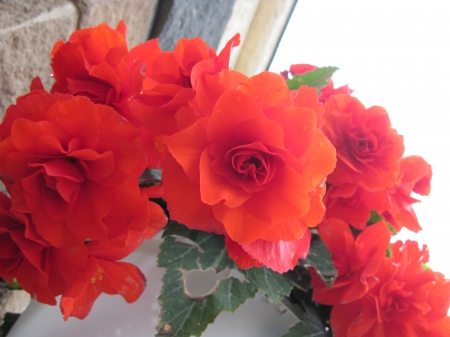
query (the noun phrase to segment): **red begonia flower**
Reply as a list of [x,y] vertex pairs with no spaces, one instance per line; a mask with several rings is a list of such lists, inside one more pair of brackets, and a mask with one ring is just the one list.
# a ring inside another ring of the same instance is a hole
[[337,149],[337,162],[335,170],[327,177],[327,182],[335,185],[348,184],[356,184],[370,191],[378,191],[394,185],[397,181],[400,171],[400,162],[404,149],[403,138],[391,126],[388,114],[382,107],[376,106],[366,109],[356,98],[343,94],[332,96],[324,106],[324,118],[326,122],[323,127],[323,131]]
[[195,95],[194,89],[199,78],[206,73],[217,73],[224,69],[228,69],[231,49],[239,43],[239,35],[235,35],[228,43],[219,55],[200,38],[186,39],[180,39],[173,52],[163,52],[157,55],[152,61],[147,63],[146,70],[146,77],[143,82],[142,95],[137,96],[129,103],[135,117],[139,119],[146,127],[157,134],[170,135],[179,130],[178,114],[185,109],[189,109],[188,104]]
[[60,304],[65,320],[67,320],[69,316],[73,316],[82,319],[86,317],[90,311],[94,302],[102,292],[110,295],[119,294],[129,303],[136,301],[144,290],[145,284],[145,278],[141,271],[134,265],[125,262],[109,261],[101,258],[89,257],[86,268],[80,275],[63,294]]
[[414,192],[420,195],[424,195],[426,196],[430,194],[431,188],[432,169],[430,164],[427,163],[422,157],[418,156],[409,156],[404,158],[400,162],[400,166],[402,174],[400,185],[405,192]]
[[309,251],[311,236],[309,231],[306,231],[304,236],[300,239],[289,242],[280,241],[276,242],[261,240],[261,239],[249,244],[238,244],[226,235],[226,246],[229,255],[241,269],[247,269],[253,267],[258,267],[265,266],[279,273],[283,273],[294,268],[299,259],[305,259]]
[[[273,242],[292,242],[303,238],[309,226],[313,226],[321,219],[324,210],[319,197],[324,191],[323,181],[334,165],[334,149],[324,135],[317,128],[317,114],[312,108],[295,106],[293,98],[283,79],[278,75],[266,72],[244,80],[233,89],[226,90],[227,86],[218,84],[218,89],[212,88],[217,94],[209,99],[207,94],[202,92],[199,83],[196,97],[205,97],[205,104],[200,104],[210,116],[200,118],[191,126],[171,136],[169,143],[170,154],[163,167],[164,197],[168,203],[168,208],[172,218],[191,228],[228,235],[232,240],[242,245],[255,243],[258,239]],[[236,77],[235,72],[224,71],[222,77]],[[226,79],[227,84],[233,79]]]
[[338,275],[335,281],[329,289],[317,274],[313,268],[309,269],[312,279],[312,285],[314,289],[313,295],[313,299],[318,302],[329,305],[335,305],[351,302],[364,296],[377,282],[376,274],[389,246],[390,238],[390,233],[387,224],[383,221],[364,229],[355,239],[348,225],[340,220],[336,219],[330,219],[321,223],[318,228],[321,237],[331,254],[333,262],[337,270]]
[[389,198],[386,190],[372,192],[357,185],[353,184],[343,184],[341,185],[331,185],[327,191],[324,199],[324,203],[326,208],[326,218],[335,218],[341,220],[357,229],[364,229],[371,216],[371,211],[377,211],[380,213],[390,208]]
[[83,272],[79,274],[77,279],[72,282],[64,293],[61,299],[61,307],[65,319],[72,316],[82,319],[88,315],[95,300],[103,292],[109,294],[118,294],[123,296],[127,302],[134,302],[140,295],[144,289],[145,283],[145,278],[138,268],[130,263],[120,262],[117,261],[127,256],[133,251],[142,243],[144,239],[150,238],[167,223],[167,219],[161,207],[150,201],[148,211],[150,220],[147,227],[144,231],[135,231],[131,230],[112,240],[94,240],[87,243],[86,246],[89,253],[89,258],[86,267]]
[[87,261],[87,250],[84,244],[62,248],[51,247],[37,232],[30,218],[26,215],[10,211],[11,201],[6,195],[0,192],[0,276],[12,284],[16,279],[21,287],[33,297],[40,302],[52,305],[56,304],[55,296],[60,295],[65,288],[67,283],[73,281],[77,275],[82,271]]
[[111,106],[129,121],[136,121],[129,110],[128,101],[131,95],[140,93],[143,79],[142,70],[147,62],[151,62],[160,51],[157,40],[150,40],[135,48],[129,52],[125,38],[125,26],[122,20],[116,31],[105,24],[101,24],[96,27],[77,30],[70,36],[68,42],[60,41],[56,43],[51,53],[53,74],[56,81],[52,88],[52,92],[67,93],[74,95],[80,95],[88,97],[95,103]]
[[331,313],[330,322],[336,337],[386,337],[390,336],[407,337],[443,337],[448,336],[449,326],[449,319],[447,315],[450,301],[450,281],[443,279],[442,275],[422,267],[428,260],[428,253],[426,249],[419,250],[416,242],[407,241],[406,243],[398,242],[391,247],[392,259],[384,258],[376,275],[378,282],[365,296],[353,302],[334,306]]
[[398,232],[404,227],[414,232],[418,232],[422,229],[419,223],[416,215],[411,205],[420,201],[410,196],[412,192],[422,195],[429,195],[431,188],[430,182],[432,175],[431,167],[421,156],[410,156],[401,159],[400,164],[400,175],[399,180],[395,186],[387,189],[388,195],[390,200],[391,206],[382,213],[385,218],[391,223],[394,229]]
[[[338,88],[334,88],[334,85],[331,77],[328,81],[328,85],[320,89],[319,101],[324,103],[332,96],[338,94],[346,94],[350,95],[353,91],[346,85]],[[310,72],[314,70],[319,67],[313,65],[307,64],[294,64],[290,66],[290,71],[284,71],[280,74],[287,80],[289,78],[289,74],[292,76],[303,74]]]
[[88,98],[81,96],[75,97],[59,94],[50,94],[43,91],[35,91],[16,100],[18,104],[9,108],[0,129],[0,133],[3,140],[0,146],[0,177],[7,187],[12,199],[12,209],[16,212],[30,214],[38,233],[54,247],[68,246],[89,240],[113,238],[131,229],[142,230],[147,226],[148,218],[142,216],[147,208],[147,198],[140,193],[137,178],[145,169],[145,157],[138,141],[139,131],[130,123],[125,121],[110,107],[93,104]]

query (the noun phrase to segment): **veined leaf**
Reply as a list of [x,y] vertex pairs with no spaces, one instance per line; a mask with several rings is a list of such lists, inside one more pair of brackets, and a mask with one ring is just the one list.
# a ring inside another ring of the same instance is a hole
[[[213,233],[192,230],[173,221],[168,224],[163,235],[164,240],[160,246],[160,252],[158,256],[158,266],[167,268],[163,281],[164,286],[159,298],[162,310],[158,336],[173,336],[179,337],[200,336],[209,324],[223,311],[233,312],[249,298],[254,298],[258,290],[263,290],[275,303],[287,295],[299,281],[289,273],[280,274],[264,267],[242,270],[228,257],[224,237]],[[233,277],[220,281],[207,293],[200,296],[192,296],[186,284],[187,275],[194,270],[206,271],[211,269],[218,273],[225,270],[236,270],[242,278],[238,279]]]
[[289,294],[293,287],[293,283],[289,277],[285,274],[280,274],[269,269],[265,267],[255,268],[248,269],[243,271],[248,280],[258,287],[259,289],[263,291],[271,298],[274,303],[278,303],[283,297],[289,295]]
[[192,230],[175,222],[170,222],[163,235],[164,240],[160,247],[160,252],[158,256],[158,266],[167,268],[163,281],[164,286],[158,299],[161,305],[162,313],[158,329],[158,336],[168,336],[181,337],[200,336],[209,324],[223,311],[233,312],[248,299],[254,297],[258,289],[256,285],[246,280],[242,281],[235,278],[231,278],[218,282],[213,290],[203,296],[192,296],[186,286],[186,279],[189,271],[214,269],[218,272],[228,269],[238,269],[234,262],[228,257],[223,236]]
[[300,88],[300,86],[305,85],[319,89],[320,89],[328,84],[328,79],[330,79],[335,71],[340,68],[334,67],[323,67],[321,68],[317,68],[313,71],[302,74],[295,75],[292,79],[288,79],[286,82],[290,90],[296,90]]
[[305,260],[301,260],[301,264],[306,267],[314,267],[317,273],[321,278],[327,286],[331,286],[337,276],[337,271],[332,261],[330,253],[323,242],[318,236],[314,236],[311,245],[309,253]]

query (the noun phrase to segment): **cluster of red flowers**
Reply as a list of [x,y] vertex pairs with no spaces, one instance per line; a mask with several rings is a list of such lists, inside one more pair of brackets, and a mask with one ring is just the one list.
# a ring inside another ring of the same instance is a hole
[[330,323],[336,337],[383,337],[387,336],[410,337],[444,337],[450,335],[450,317],[446,315],[450,304],[450,282],[441,274],[425,267],[428,260],[428,252],[426,246],[420,250],[416,241],[398,241],[390,246],[390,232],[386,223],[381,221],[364,229],[356,238],[346,223],[338,219],[328,219],[319,225],[319,233],[332,255],[333,260],[338,272],[337,278],[331,287],[327,287],[313,269],[310,269],[314,290],[312,299],[322,304],[332,305]]
[[[319,233],[331,254],[338,273],[337,277],[331,287],[327,287],[314,269],[310,268],[314,301],[332,306],[330,324],[336,337],[381,337],[388,336],[411,337],[450,336],[450,319],[447,315],[450,303],[450,282],[441,274],[428,269],[424,264],[429,261],[427,248],[419,249],[417,242],[408,241],[404,243],[400,241],[390,245],[392,232],[398,232],[404,227],[415,232],[421,229],[411,204],[419,201],[411,196],[412,192],[422,195],[430,194],[431,166],[420,156],[402,157],[404,149],[403,139],[391,126],[388,114],[383,108],[376,106],[367,109],[355,98],[350,96],[352,91],[346,86],[334,90],[331,83],[323,89],[321,98],[324,103],[324,123],[322,130],[336,149],[337,162],[334,171],[327,176],[327,189],[324,199],[326,210],[324,219],[318,226]],[[315,70],[311,65],[292,65],[290,71],[293,75]],[[372,213],[385,219],[368,226]]]
[[[139,128],[130,117],[128,102],[136,82],[143,82],[138,68],[145,53],[138,49],[128,52],[122,23],[116,31],[104,25],[75,32],[67,43],[57,42],[52,53],[52,64],[56,81],[50,93],[45,91],[39,79],[33,80],[30,93],[18,98],[16,104],[9,107],[0,128],[0,178],[10,195],[0,194],[0,276],[11,282],[17,280],[20,286],[40,302],[56,305],[55,296],[62,295],[60,303],[65,320],[71,315],[82,319],[88,314],[96,298],[102,293],[122,295],[129,303],[140,297],[145,285],[145,277],[135,265],[118,261],[137,248],[144,239],[151,237],[166,224],[167,219],[162,208],[154,202],[149,202],[147,192],[139,188],[138,179],[147,166],[147,158],[142,146]],[[149,50],[158,46],[151,42],[144,47]]]
[[[239,43],[239,35],[233,37],[219,54],[198,38],[180,40],[172,52],[161,51],[156,40],[150,40],[129,50],[125,41],[125,26],[122,21],[115,31],[104,24],[75,32],[67,42],[56,42],[51,54],[55,82],[49,94],[37,78],[31,83],[31,91],[8,109],[0,129],[0,177],[11,197],[0,193],[0,276],[11,282],[15,280],[38,301],[55,305],[55,297],[61,295],[61,308],[66,319],[70,316],[85,318],[99,293],[120,294],[129,302],[136,300],[143,290],[145,279],[137,267],[120,261],[165,225],[167,219],[161,207],[148,199],[164,197],[171,218],[193,229],[224,235],[229,256],[242,268],[266,266],[280,273],[293,269],[300,258],[305,258],[309,251],[311,227],[319,226],[318,231],[331,253],[339,275],[331,288],[326,287],[315,272],[311,269],[315,301],[334,306],[330,323],[338,336],[385,336],[387,331],[395,331],[398,336],[444,336],[450,325],[446,312],[449,304],[450,284],[442,275],[422,268],[428,254],[411,242],[394,244],[390,249],[391,257],[385,257],[391,236],[385,221],[366,227],[372,213],[377,212],[397,231],[404,227],[417,232],[420,228],[411,205],[416,201],[410,193],[426,195],[430,192],[431,167],[419,156],[403,157],[403,140],[391,126],[387,112],[381,107],[365,108],[352,94],[348,86],[334,89],[332,82],[320,91],[304,86],[291,91],[286,84],[287,73],[282,76],[267,72],[250,77],[228,69],[231,49]],[[162,184],[148,187],[138,185],[145,168],[162,169]],[[315,70],[311,65],[295,65],[290,68],[293,75]]]

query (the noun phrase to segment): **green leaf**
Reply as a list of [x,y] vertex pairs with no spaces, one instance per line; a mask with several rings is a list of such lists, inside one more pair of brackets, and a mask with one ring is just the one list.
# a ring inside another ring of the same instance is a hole
[[308,307],[306,313],[300,317],[300,322],[290,329],[288,333],[282,337],[331,337],[331,331],[329,330],[327,331],[324,325],[318,315],[317,312],[310,307]]
[[296,90],[300,88],[300,86],[305,85],[319,89],[320,89],[328,84],[328,79],[330,79],[334,72],[340,68],[334,67],[323,67],[321,68],[317,68],[313,71],[302,74],[296,75],[291,79],[288,79],[286,82],[290,90]]
[[209,323],[213,322],[218,315],[223,311],[233,312],[248,299],[254,297],[258,289],[256,285],[247,280],[241,281],[235,278],[231,278],[221,281],[217,281],[216,286],[207,294],[200,296],[191,296],[185,284],[189,271],[214,269],[218,272],[228,269],[238,269],[235,263],[228,257],[223,236],[192,230],[175,222],[170,222],[163,235],[164,239],[160,247],[160,252],[158,256],[158,266],[167,268],[163,281],[164,286],[158,299],[162,309],[162,314],[158,328],[158,336],[175,336],[179,337],[200,336]]
[[290,282],[292,283],[294,287],[304,292],[308,292],[311,288],[310,283],[311,278],[307,268],[301,265],[297,265],[293,270],[291,270],[284,274],[285,277],[289,278]]
[[314,267],[317,273],[321,278],[327,286],[331,286],[337,276],[337,271],[332,261],[330,253],[321,239],[317,236],[313,236],[309,253],[305,260],[301,260],[301,264],[306,267]]
[[[169,268],[180,268],[188,270],[193,270],[197,269],[206,270],[212,268],[219,272],[227,268],[232,269],[237,267],[233,261],[228,256],[225,245],[223,236],[211,233],[207,233],[194,230],[190,230],[186,227],[179,224],[172,220],[168,225],[163,235],[164,240],[160,247],[160,252],[158,256],[158,266]],[[182,241],[172,236],[183,237]]]
[[263,291],[271,298],[274,303],[278,303],[283,297],[289,295],[289,294],[293,287],[293,281],[285,274],[280,274],[269,269],[265,267],[259,268],[253,268],[242,271],[247,278],[247,279]]
[[172,268],[168,268],[163,278],[163,282],[164,286],[158,299],[161,305],[163,313],[158,328],[159,332],[157,336],[174,336],[181,337],[200,336],[206,328],[208,324],[212,323],[219,314],[223,311],[233,312],[248,299],[252,298],[256,295],[257,289],[252,283],[246,282],[242,282],[234,278],[227,279],[219,283],[214,292],[206,296],[199,298],[190,297],[185,288],[185,280],[187,275],[187,271]]

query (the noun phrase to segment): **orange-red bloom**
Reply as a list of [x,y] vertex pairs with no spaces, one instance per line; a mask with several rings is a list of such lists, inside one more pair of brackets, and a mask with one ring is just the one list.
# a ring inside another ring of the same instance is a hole
[[224,69],[228,69],[231,49],[239,43],[239,35],[235,35],[228,43],[219,55],[200,38],[186,39],[180,39],[173,52],[161,52],[150,62],[146,66],[146,76],[143,82],[142,95],[137,96],[131,101],[130,105],[134,115],[150,130],[158,134],[170,135],[187,126],[182,116],[186,113],[191,114],[183,110],[189,110],[188,103],[195,95],[195,89],[199,77],[206,73],[217,73]]
[[324,203],[326,207],[326,218],[335,218],[341,220],[357,229],[364,229],[371,216],[371,211],[377,211],[380,213],[390,208],[389,198],[385,190],[372,192],[355,184],[343,184],[341,185],[331,185],[328,189],[324,199]]
[[123,120],[112,108],[92,103],[88,98],[81,96],[75,97],[59,94],[50,94],[43,91],[34,91],[29,94],[19,98],[16,105],[9,108],[0,129],[0,134],[3,140],[0,146],[0,177],[7,187],[12,199],[12,210],[19,213],[30,214],[37,231],[47,242],[56,247],[69,246],[76,243],[82,243],[86,240],[113,238],[130,230],[143,230],[148,223],[147,198],[141,194],[138,186],[137,179],[145,168],[145,157],[138,141],[139,131],[130,123]]
[[140,94],[143,78],[141,72],[147,61],[151,61],[160,51],[156,40],[150,40],[129,51],[125,38],[125,25],[122,20],[116,31],[105,24],[101,24],[95,27],[77,30],[70,36],[68,42],[58,41],[52,51],[52,62],[53,74],[56,81],[52,88],[52,92],[66,93],[89,97],[93,102],[110,106],[116,110],[128,120],[134,121],[128,105],[128,100],[132,94]]
[[430,182],[432,175],[431,167],[421,156],[410,156],[403,158],[400,162],[401,174],[399,180],[395,186],[387,190],[391,205],[389,209],[385,209],[382,214],[392,225],[396,231],[400,231],[404,227],[412,231],[417,232],[421,230],[417,217],[411,205],[420,201],[410,196],[412,192],[422,195],[429,195],[431,188]]
[[350,303],[333,306],[330,321],[336,337],[387,337],[391,336],[406,337],[443,337],[448,336],[449,328],[449,318],[447,314],[450,302],[450,281],[444,280],[441,274],[423,268],[423,264],[428,261],[428,253],[426,249],[419,250],[417,242],[408,241],[404,244],[399,241],[392,246],[392,259],[384,258],[376,276],[379,281],[363,298]]
[[377,279],[376,274],[380,266],[381,260],[385,257],[390,241],[390,233],[387,225],[383,220],[365,229],[355,238],[347,224],[337,219],[331,219],[325,221],[319,225],[318,229],[321,237],[331,254],[333,262],[337,270],[338,275],[335,281],[329,289],[317,274],[313,268],[309,269],[312,279],[312,285],[314,289],[313,296],[313,300],[328,305],[334,305],[348,303],[363,297],[369,290],[377,284]]
[[84,267],[87,257],[87,251],[83,245],[60,248],[51,247],[37,232],[34,225],[28,216],[10,211],[11,201],[6,195],[0,192],[0,276],[12,284],[16,279],[21,287],[40,302],[52,305],[56,304],[55,296],[60,295],[65,288],[67,282],[71,282]]
[[391,126],[388,114],[382,107],[376,106],[366,109],[356,98],[344,94],[332,96],[324,106],[324,115],[325,123],[323,130],[337,150],[337,162],[335,170],[328,176],[327,181],[335,185],[348,184],[356,184],[371,191],[378,191],[394,185],[399,177],[400,169],[399,163],[404,150],[403,138]]
[[[247,79],[235,72],[224,71],[215,77],[223,84],[210,88],[216,95],[209,95],[197,86],[196,104],[204,106],[207,117],[200,118],[191,126],[171,136],[169,143],[170,154],[163,168],[164,195],[172,218],[186,225],[190,228],[225,234],[241,245],[253,244],[258,240],[273,242],[292,242],[303,238],[309,226],[315,226],[324,213],[323,205],[313,196],[322,193],[324,177],[334,168],[334,149],[321,131],[317,130],[317,114],[312,108],[295,106],[293,98],[283,79],[278,75],[266,72]],[[231,83],[238,77],[243,79],[232,89],[220,91],[228,87],[222,83]],[[268,259],[266,253],[261,259]]]
[[299,259],[305,259],[309,252],[311,236],[310,232],[306,231],[304,236],[300,239],[289,242],[281,241],[276,242],[260,239],[248,244],[239,244],[233,241],[227,236],[225,241],[228,254],[240,268],[245,269],[253,267],[260,267],[264,265],[269,268],[280,273],[283,273],[294,268],[296,266]]
[[87,252],[87,261],[84,269],[73,282],[68,285],[62,295],[60,306],[66,321],[70,315],[82,319],[88,315],[95,300],[102,293],[106,293],[111,295],[118,294],[124,297],[125,300],[130,303],[138,299],[145,287],[145,278],[141,271],[135,266],[129,263],[117,261],[124,258],[136,249],[142,242],[145,238],[150,238],[159,230],[164,227],[167,221],[165,214],[161,207],[151,201],[148,208],[149,214],[149,221],[147,227],[142,231],[130,231],[112,240],[97,240],[91,241],[86,244]]

